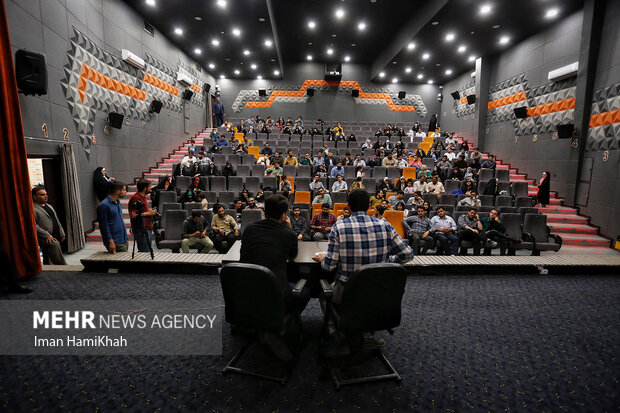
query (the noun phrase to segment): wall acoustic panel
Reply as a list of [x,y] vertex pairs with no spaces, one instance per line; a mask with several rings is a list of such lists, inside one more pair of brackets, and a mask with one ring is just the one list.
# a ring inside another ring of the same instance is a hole
[[588,139],[588,151],[607,151],[620,149],[620,82],[602,89],[596,90],[594,94]]
[[452,113],[458,118],[469,118],[473,119],[475,112],[475,105],[471,105],[467,104],[467,100],[466,96],[473,94],[475,94],[475,80],[473,79],[466,83],[458,86],[457,90],[461,97],[458,99],[453,100],[453,106]]

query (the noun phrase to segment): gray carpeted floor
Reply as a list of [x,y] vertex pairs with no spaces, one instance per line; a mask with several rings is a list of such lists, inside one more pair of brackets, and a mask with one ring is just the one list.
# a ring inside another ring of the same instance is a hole
[[[619,407],[620,278],[612,276],[581,276],[559,277],[485,275],[481,276],[409,277],[403,304],[403,321],[393,336],[380,334],[388,343],[384,352],[404,378],[401,383],[387,382],[345,388],[336,392],[324,369],[317,346],[321,323],[321,314],[317,301],[313,299],[303,315],[305,331],[310,338],[287,386],[236,375],[223,376],[220,371],[240,344],[230,336],[230,327],[224,326],[223,356],[144,357],[130,356],[102,357],[90,356],[0,357],[0,411],[117,411],[124,408],[133,411],[211,410],[216,411],[403,411],[413,409],[424,411],[612,411]],[[222,299],[218,277],[193,275],[102,274],[48,272],[29,283],[36,290],[31,296],[4,296],[8,299]]]

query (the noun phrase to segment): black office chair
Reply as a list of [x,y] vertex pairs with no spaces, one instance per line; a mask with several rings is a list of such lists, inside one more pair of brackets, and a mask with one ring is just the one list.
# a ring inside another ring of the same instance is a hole
[[[224,374],[230,372],[278,381],[285,384],[295,363],[288,363],[285,367],[283,374],[277,376],[241,368],[235,366],[245,351],[253,344],[259,342],[260,334],[265,333],[270,333],[277,336],[285,341],[293,341],[297,343],[301,342],[301,321],[299,315],[292,311],[287,311],[285,297],[279,284],[273,272],[262,266],[243,263],[232,263],[223,266],[220,278],[225,304],[225,320],[240,331],[252,331],[244,345],[223,369]],[[298,296],[305,285],[306,279],[300,279],[292,291],[293,297]]]
[[[334,321],[336,330],[349,334],[360,335],[364,333],[386,330],[393,335],[393,328],[400,326],[401,316],[401,303],[406,283],[406,273],[404,267],[398,264],[391,263],[367,264],[350,276],[342,294],[340,303],[336,304],[331,301],[333,294],[330,284],[324,278],[320,281],[327,304],[327,309],[325,317],[325,329],[327,329],[328,316]],[[327,362],[330,373],[337,389],[344,385],[370,382],[382,380],[392,380],[400,381],[401,378],[380,349],[375,349],[374,353],[384,364],[389,373],[346,379],[338,378],[334,360]]]

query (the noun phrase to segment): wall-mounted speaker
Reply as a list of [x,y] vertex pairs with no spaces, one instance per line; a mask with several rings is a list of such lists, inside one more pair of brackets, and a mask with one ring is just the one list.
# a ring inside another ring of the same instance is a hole
[[470,105],[475,104],[476,100],[476,95],[474,94],[472,94],[467,96],[467,103]]
[[314,96],[314,89],[312,88],[308,88],[306,92],[308,97],[309,95],[310,97]]
[[209,93],[210,89],[211,89],[211,85],[207,83],[205,83],[203,87],[203,88],[205,92],[205,93]]
[[399,99],[405,99],[406,95],[406,91],[399,91],[398,96]]
[[124,115],[118,113],[110,112],[108,116],[108,122],[109,126],[117,129],[121,129],[123,122]]
[[452,98],[456,100],[460,99],[460,93],[457,91],[453,92],[452,91],[451,96],[454,97]]
[[556,126],[557,133],[559,139],[568,139],[572,138],[574,131],[574,124],[560,124]]
[[351,95],[354,99],[355,98],[359,97],[359,90],[357,89],[353,89],[351,93]]
[[20,49],[15,54],[15,65],[16,79],[19,92],[28,95],[47,95],[47,75],[45,55],[36,52]]
[[527,116],[527,107],[523,106],[524,107],[517,107],[513,109],[515,114],[516,118],[526,118]]
[[266,94],[266,89],[259,89],[258,92],[260,97],[264,97],[268,94]]
[[157,100],[153,100],[150,106],[150,108],[149,112],[160,113],[163,104],[162,102]]
[[186,100],[190,100],[192,97],[194,92],[188,89],[187,89],[183,92],[182,97],[182,98]]

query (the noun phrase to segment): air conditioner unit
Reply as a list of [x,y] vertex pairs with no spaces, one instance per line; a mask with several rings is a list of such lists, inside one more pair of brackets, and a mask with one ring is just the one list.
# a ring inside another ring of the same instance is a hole
[[144,69],[145,65],[145,61],[138,56],[128,50],[124,49],[121,50],[122,60],[131,65],[139,69]]
[[184,73],[178,72],[177,75],[177,81],[187,86],[191,86],[193,84],[193,80],[188,75]]
[[557,81],[569,78],[577,75],[579,66],[579,62],[575,62],[569,65],[553,70],[548,73],[548,81]]

